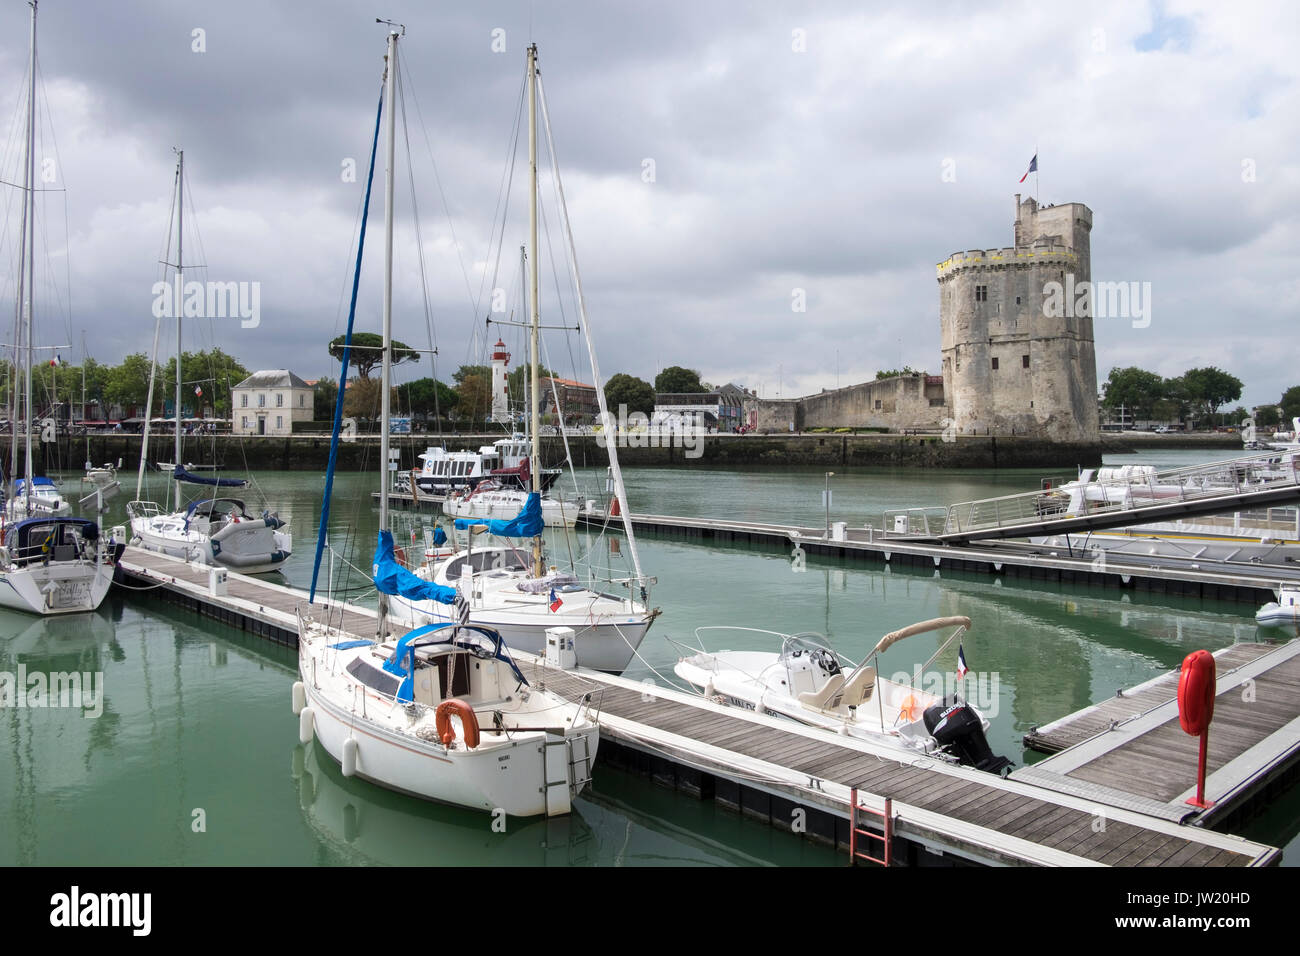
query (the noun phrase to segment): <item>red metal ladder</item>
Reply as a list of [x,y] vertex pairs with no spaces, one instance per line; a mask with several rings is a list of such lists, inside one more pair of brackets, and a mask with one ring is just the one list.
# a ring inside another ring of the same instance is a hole
[[[859,790],[855,787],[851,789],[850,812],[850,865],[855,867],[860,859],[886,867],[892,866],[893,819],[892,798],[885,798],[883,810],[876,810],[861,804],[858,797]],[[860,848],[860,840],[878,840],[883,842],[883,856],[879,858],[870,855]],[[860,825],[860,814],[866,814],[883,819],[883,835]]]

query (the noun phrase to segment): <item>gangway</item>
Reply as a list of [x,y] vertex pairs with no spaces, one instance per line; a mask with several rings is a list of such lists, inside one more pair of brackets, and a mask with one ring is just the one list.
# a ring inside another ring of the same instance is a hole
[[944,507],[901,510],[886,513],[885,536],[902,540],[938,542],[957,544],[984,539],[1017,538],[1139,525],[1203,515],[1250,510],[1300,502],[1300,451],[1272,452],[1158,472],[1153,466],[1126,466],[1083,471],[1077,480],[1059,482],[1046,481],[1039,491],[975,500]]

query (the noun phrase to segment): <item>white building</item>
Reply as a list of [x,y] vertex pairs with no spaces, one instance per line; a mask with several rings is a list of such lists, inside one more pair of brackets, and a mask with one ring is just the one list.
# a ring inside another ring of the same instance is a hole
[[313,420],[313,388],[288,369],[257,371],[232,389],[232,433],[238,435],[256,435],[283,436],[292,434],[292,422]]

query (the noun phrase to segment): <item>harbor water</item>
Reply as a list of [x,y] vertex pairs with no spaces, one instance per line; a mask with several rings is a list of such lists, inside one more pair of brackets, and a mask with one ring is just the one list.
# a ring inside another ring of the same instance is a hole
[[[346,778],[317,745],[301,746],[289,703],[296,653],[173,608],[155,595],[117,589],[97,614],[47,620],[10,613],[0,616],[0,675],[81,673],[88,689],[77,707],[27,704],[0,708],[0,863],[29,865],[388,864],[455,865],[843,865],[844,857],[826,848],[602,765],[570,817],[548,821],[508,820],[502,833],[490,816],[431,804]],[[696,641],[711,650],[777,650],[780,642],[765,631],[817,633],[849,659],[861,659],[885,632],[930,617],[961,614],[974,622],[963,640],[968,696],[991,720],[990,745],[1019,765],[1036,759],[1020,743],[1023,733],[1176,667],[1193,650],[1289,636],[1256,626],[1249,605],[1030,582],[977,574],[856,564],[747,545],[723,546],[643,537],[638,544],[645,572],[657,577],[650,602],[663,610],[626,676],[677,684],[671,665]],[[629,471],[628,494],[634,511],[821,526],[825,518],[822,490],[831,487],[830,517],[860,527],[890,509],[936,505],[1038,488],[1038,472],[854,470],[827,477],[822,469],[722,470],[683,467]],[[320,588],[358,603],[371,603],[367,576],[377,525],[374,474],[338,474]],[[309,586],[324,477],[297,472],[260,474],[244,496],[251,511],[269,505],[291,524],[295,552],[279,577],[293,587]],[[551,534],[553,563],[579,559],[626,574],[630,552],[621,532]],[[1294,790],[1249,824],[1243,835],[1284,848],[1284,864],[1300,856],[1300,795]],[[881,674],[911,674],[938,649],[944,635],[926,634],[896,644],[881,657]],[[1178,450],[1115,458],[1107,463],[1193,464],[1225,454]],[[408,543],[438,516],[397,512],[392,523],[399,544]],[[949,681],[956,670],[956,644],[941,653],[922,678]],[[604,469],[580,469],[577,478],[587,497],[603,491]],[[105,525],[125,524],[126,492],[111,502]],[[165,493],[165,476],[153,474],[149,491],[157,500]],[[76,474],[64,480],[69,498],[78,496]]]

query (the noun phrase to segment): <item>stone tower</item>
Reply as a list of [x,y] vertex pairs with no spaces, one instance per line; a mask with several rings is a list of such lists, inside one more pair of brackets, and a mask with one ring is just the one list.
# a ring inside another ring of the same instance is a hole
[[943,380],[951,417],[959,434],[1026,435],[1061,441],[1096,442],[1099,437],[1096,366],[1092,317],[1047,315],[1063,310],[1043,307],[1054,287],[1074,288],[1091,279],[1090,250],[1091,210],[1081,202],[1040,207],[1032,197],[1023,201],[1017,193],[1013,247],[957,252],[938,265]]

